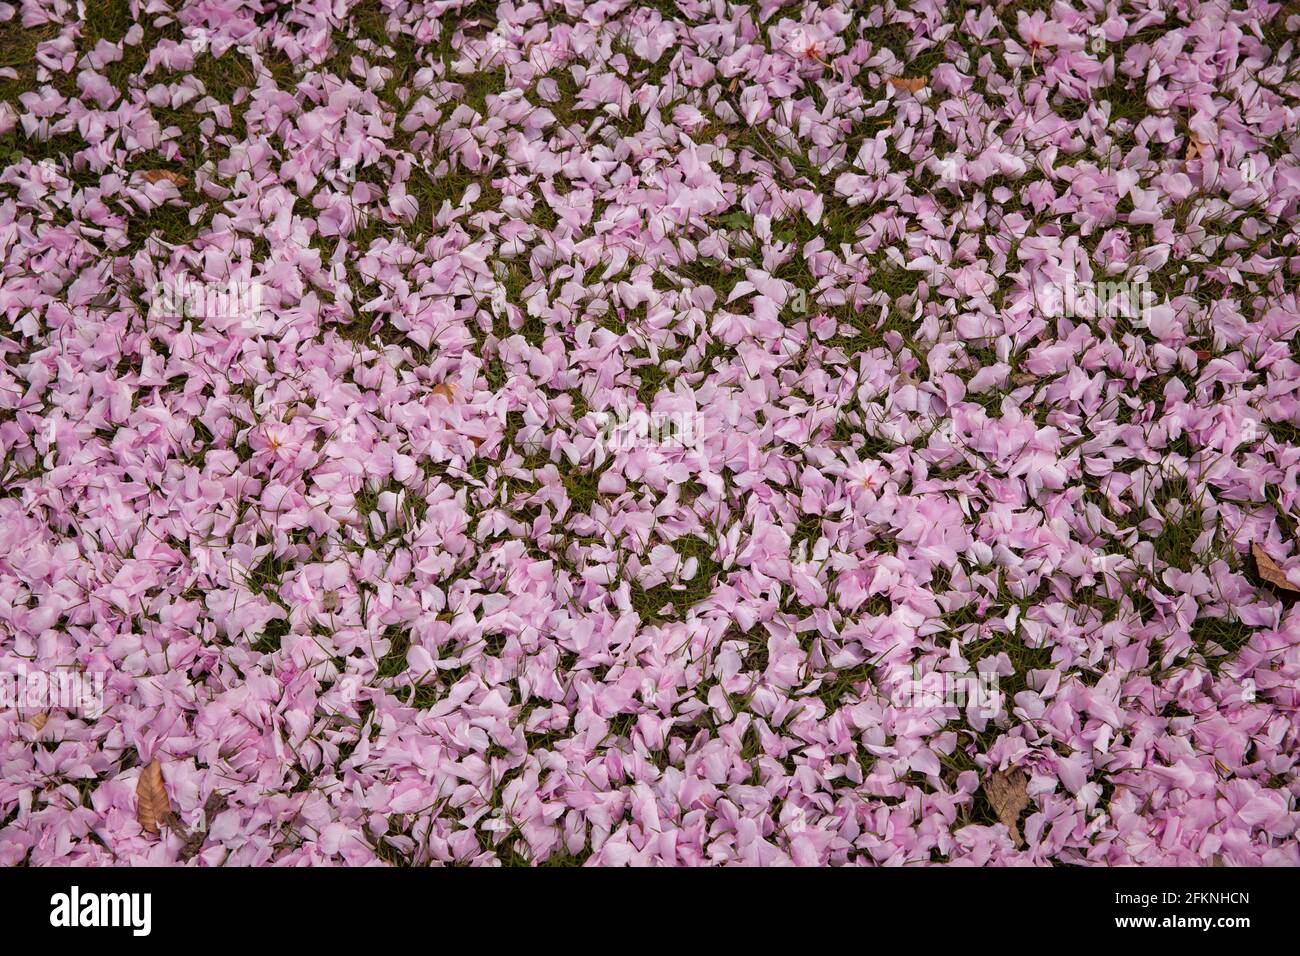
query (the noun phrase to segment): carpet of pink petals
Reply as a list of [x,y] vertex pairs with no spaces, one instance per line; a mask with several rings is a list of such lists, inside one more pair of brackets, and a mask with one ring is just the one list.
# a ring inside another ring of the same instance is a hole
[[[518,3],[386,0],[3,0],[0,30],[0,674],[100,674],[103,707],[0,710],[0,864],[1297,865],[1300,616],[1248,559],[1255,543],[1298,585],[1300,6],[1256,0],[1061,0],[1019,3],[540,0]],[[1102,281],[1145,283],[1155,304],[1135,316],[1048,314],[1038,299],[1049,286]],[[260,309],[235,316],[159,308],[159,288],[233,281],[259,289]],[[604,442],[600,413],[693,420],[692,442]],[[899,689],[922,673],[992,677],[992,700],[917,702]],[[157,759],[175,818],[156,835],[138,822],[137,779]],[[1006,827],[984,785],[998,771],[1023,774],[1027,807]]]

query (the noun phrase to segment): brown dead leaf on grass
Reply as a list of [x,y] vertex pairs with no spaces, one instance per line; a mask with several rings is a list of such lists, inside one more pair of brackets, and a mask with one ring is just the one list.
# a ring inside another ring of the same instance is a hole
[[158,169],[156,170],[147,170],[141,173],[142,178],[149,183],[155,184],[164,181],[172,183],[179,189],[184,187],[189,182],[188,178],[182,174],[167,170]]
[[1251,555],[1254,561],[1257,573],[1263,581],[1291,595],[1300,594],[1300,589],[1288,580],[1284,571],[1266,552],[1258,543],[1251,543]]
[[137,818],[143,830],[153,834],[159,834],[161,826],[168,824],[171,815],[171,809],[166,793],[160,763],[156,757],[140,774],[136,787],[137,803]]
[[892,76],[888,78],[888,83],[896,89],[904,89],[909,91],[915,93],[926,86],[928,81],[928,77],[900,77]]
[[1021,770],[1011,769],[997,772],[984,781],[983,787],[990,804],[998,818],[1007,828],[1015,844],[1021,848],[1025,844],[1018,827],[1019,816],[1029,804],[1027,793],[1028,777]]
[[454,400],[455,385],[450,383],[442,383],[434,386],[431,390],[432,394],[436,396],[440,396],[444,398],[449,402]]
[[227,808],[227,800],[225,796],[217,792],[213,792],[204,804],[201,825],[190,831],[185,837],[184,845],[179,852],[178,857],[181,862],[187,862],[199,853],[206,841],[208,832],[215,817]]

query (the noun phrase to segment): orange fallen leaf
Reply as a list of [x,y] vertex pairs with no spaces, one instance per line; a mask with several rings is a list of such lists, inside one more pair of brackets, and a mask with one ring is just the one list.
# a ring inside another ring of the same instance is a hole
[[142,177],[146,182],[155,183],[166,181],[171,183],[179,189],[183,187],[189,182],[188,178],[182,174],[167,170],[157,169],[159,170],[148,170],[141,173]]
[[431,390],[433,395],[443,397],[449,402],[454,400],[455,385],[450,383],[442,383],[434,386]]
[[1265,551],[1258,543],[1251,543],[1251,553],[1259,577],[1269,584],[1291,594],[1300,594],[1300,589],[1290,582],[1281,568]]
[[161,825],[165,824],[171,816],[171,809],[166,793],[160,763],[156,757],[140,774],[136,787],[137,803],[137,818],[142,828],[147,832],[155,834],[159,833]]
[[1021,771],[1015,769],[996,772],[984,782],[983,787],[990,804],[999,819],[1007,828],[1016,846],[1024,846],[1024,841],[1017,826],[1020,815],[1029,804],[1027,789],[1028,777]]
[[1205,157],[1210,151],[1209,145],[1199,140],[1194,132],[1189,135],[1188,147],[1185,156],[1185,160],[1191,160]]
[[38,733],[45,727],[48,721],[48,716],[44,713],[37,713],[30,718],[30,723]]
[[892,76],[888,78],[888,83],[896,89],[905,89],[913,93],[915,93],[926,86],[928,81],[927,77],[896,77]]

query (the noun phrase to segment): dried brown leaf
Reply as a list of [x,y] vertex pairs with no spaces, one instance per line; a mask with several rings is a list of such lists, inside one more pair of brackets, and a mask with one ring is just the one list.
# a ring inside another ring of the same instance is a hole
[[212,819],[227,808],[228,804],[227,797],[219,792],[214,791],[205,802],[204,809],[204,815],[206,823],[210,826]]
[[30,722],[34,729],[39,733],[45,727],[48,721],[48,716],[44,713],[37,713],[30,718]]
[[177,856],[180,862],[187,862],[199,853],[206,839],[206,831],[202,830],[198,830],[190,832]]
[[434,386],[431,390],[433,395],[444,397],[449,402],[454,400],[455,385],[450,383],[442,383]]
[[1029,804],[1027,792],[1028,777],[1020,770],[1012,769],[997,772],[985,780],[983,787],[990,804],[999,819],[1007,828],[1017,847],[1025,845],[1018,828],[1019,816]]
[[156,169],[143,171],[140,176],[147,182],[153,184],[164,181],[170,182],[178,188],[182,188],[189,183],[188,177],[170,170]]
[[1258,543],[1252,543],[1251,552],[1259,577],[1269,584],[1291,594],[1300,594],[1300,589],[1287,580],[1286,574],[1281,568],[1265,551]]
[[898,77],[892,76],[888,78],[888,83],[896,89],[904,89],[909,91],[915,93],[926,86],[928,81],[928,77]]
[[136,787],[137,803],[137,820],[146,832],[158,834],[162,825],[167,825],[172,817],[170,805],[166,793],[160,762],[155,758],[140,774]]
[[214,791],[205,802],[203,810],[203,825],[191,831],[186,835],[184,844],[179,853],[180,862],[187,862],[198,854],[206,840],[208,830],[211,826],[213,819],[228,807],[226,796]]

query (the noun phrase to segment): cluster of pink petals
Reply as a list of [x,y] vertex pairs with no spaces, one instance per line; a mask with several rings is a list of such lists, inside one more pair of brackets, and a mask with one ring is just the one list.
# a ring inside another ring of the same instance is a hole
[[[1300,614],[1254,578],[1246,556],[1256,542],[1296,581],[1299,453],[1300,15],[1263,0],[1057,0],[1040,3],[457,0],[132,0],[127,4],[0,1],[2,36],[34,53],[0,73],[0,675],[63,669],[106,675],[100,712],[0,710],[0,864],[708,864],[1300,864]],[[1050,316],[1036,303],[1064,279],[1148,283],[1157,302],[1135,318]],[[234,281],[262,290],[255,315],[191,317],[152,307],[159,283]],[[899,707],[897,688],[919,671],[998,675],[995,707]],[[598,414],[636,410],[698,419],[695,443],[603,447]],[[151,835],[137,821],[136,782],[158,758],[179,825]],[[1003,769],[1023,772],[1029,800],[1017,840],[990,807],[983,781]]]

